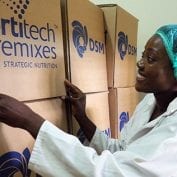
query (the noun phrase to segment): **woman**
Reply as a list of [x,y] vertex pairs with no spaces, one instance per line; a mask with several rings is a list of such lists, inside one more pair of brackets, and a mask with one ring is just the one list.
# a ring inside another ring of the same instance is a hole
[[136,82],[136,89],[142,92],[149,93],[139,104],[136,109],[131,120],[126,125],[122,131],[120,140],[110,139],[103,133],[97,129],[93,123],[88,119],[85,110],[85,95],[76,87],[67,81],[65,83],[67,92],[69,92],[74,114],[86,136],[90,142],[89,147],[83,146],[76,137],[67,134],[57,128],[32,111],[27,106],[11,97],[4,95],[0,95],[0,121],[12,126],[22,128],[28,131],[36,139],[29,165],[30,168],[43,176],[57,177],[61,176],[70,177],[137,177],[173,177],[177,176],[176,168],[177,164],[177,79],[177,25],[168,25],[160,28],[148,41],[145,47],[141,60],[137,63],[138,71]]

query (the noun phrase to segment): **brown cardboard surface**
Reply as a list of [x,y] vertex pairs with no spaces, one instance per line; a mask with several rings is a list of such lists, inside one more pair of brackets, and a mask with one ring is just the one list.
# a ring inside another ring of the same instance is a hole
[[[28,148],[30,152],[33,146],[34,140],[30,134],[26,131],[17,128],[13,128],[1,123],[0,126],[0,132],[1,136],[0,143],[0,157],[6,153],[10,151],[15,151],[19,153],[23,152],[25,148]],[[66,117],[65,112],[65,106],[64,106],[62,101],[58,99],[47,99],[49,100],[35,101],[28,103],[26,103],[29,107],[37,113],[41,115],[41,116],[55,124],[57,126],[61,128],[62,130],[67,131]],[[15,175],[16,177],[20,177],[22,176],[20,172]]]
[[107,83],[106,59],[105,43],[103,14],[102,10],[92,3],[88,1],[84,0],[67,0],[67,6],[68,28],[68,40],[69,50],[68,56],[70,60],[70,70],[72,83],[78,86],[82,90],[86,93],[95,92],[106,91],[108,90]]
[[137,45],[137,39],[138,21],[136,18],[120,7],[116,5],[108,5],[107,8],[104,4],[101,8],[102,9],[104,13],[106,33],[106,45],[107,61],[108,83],[109,88],[125,87],[129,87],[134,85],[135,83],[136,63]]
[[65,94],[64,86],[63,82],[65,77],[63,50],[63,45],[61,21],[60,1],[56,0],[40,0],[36,1],[25,1],[21,3],[20,1],[0,1],[0,14],[1,26],[0,35],[1,39],[0,44],[0,77],[1,83],[0,92],[8,94],[17,98],[23,101],[26,100],[31,100],[52,97],[54,97]]
[[[108,96],[108,92],[101,92],[99,93],[95,93],[87,94],[86,97],[86,112],[88,116],[97,127],[99,129],[105,131],[103,130],[108,130],[110,127],[109,110]],[[74,133],[75,135],[78,130],[78,125],[73,117],[74,121]]]
[[129,87],[125,88],[118,88],[110,89],[109,92],[109,102],[110,118],[111,134],[113,138],[117,138],[120,137],[120,128],[122,128],[126,122],[130,119],[135,109],[135,108],[139,101],[139,94],[135,89],[134,87]]
[[[54,124],[66,132],[67,128],[65,113],[65,108],[62,101],[59,99],[46,99],[48,100],[35,101],[29,102],[31,103],[26,103],[30,108],[40,115]],[[13,150],[19,150],[21,151],[24,147],[23,145],[27,146],[29,142],[32,146],[31,142],[33,142],[33,139],[30,134],[29,134],[25,131],[17,128],[13,128],[1,123],[0,126],[1,137],[0,142],[1,142],[0,149]]]
[[61,129],[65,131],[67,131],[66,115],[65,111],[65,107],[64,102],[57,98],[53,99],[46,99],[39,101],[34,101],[26,103],[27,105],[31,107],[31,109],[38,113],[39,114],[47,120],[48,120],[54,124]]

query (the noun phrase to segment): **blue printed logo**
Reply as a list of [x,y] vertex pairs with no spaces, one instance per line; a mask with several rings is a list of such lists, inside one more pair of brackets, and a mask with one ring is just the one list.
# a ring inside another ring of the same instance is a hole
[[11,151],[6,153],[0,157],[0,176],[3,177],[13,177],[14,174],[18,172],[21,172],[22,176],[25,177],[29,177],[31,172],[32,171],[28,170],[28,163],[30,156],[30,152],[28,148],[26,148],[23,152],[22,154],[15,151]]
[[137,53],[137,48],[134,46],[130,44],[129,44],[128,40],[128,36],[123,32],[121,30],[118,34],[118,51],[120,55],[121,60],[123,60],[126,54],[131,55],[136,55]]
[[124,126],[129,120],[129,113],[127,112],[122,112],[119,118],[120,119],[120,123],[119,130],[121,131]]
[[19,19],[22,19],[24,14],[25,14],[26,8],[27,10],[29,3],[30,5],[30,0],[19,0],[18,2],[14,0],[10,0],[2,1],[0,0],[0,2],[4,4],[12,10],[14,14],[18,16]]
[[82,25],[80,22],[75,20],[75,21],[72,22],[73,32],[72,31],[73,42],[78,54],[82,59],[83,57],[83,55],[86,50],[90,50],[92,52],[100,53],[104,54],[105,47],[104,43],[89,37],[88,34],[86,26]]
[[127,34],[126,36],[124,32],[119,32],[118,35],[118,49],[120,56],[120,57],[123,61],[125,55],[126,55],[127,50],[128,46],[128,38]]
[[[55,42],[56,42],[55,30],[50,23],[46,22],[46,24],[41,26],[38,26],[34,24],[30,24],[24,19],[22,19],[27,10],[29,5],[30,5],[30,0],[5,0],[0,0],[0,3],[2,3],[8,7],[14,14],[14,16],[18,16],[18,20],[14,17],[6,18],[0,18],[0,36],[7,36],[7,40],[0,40],[0,44],[1,52],[4,56],[12,58],[12,56],[19,57],[37,58],[46,59],[56,59],[57,57]],[[4,67],[24,67],[19,64],[25,65],[25,63],[23,62],[17,62],[10,60],[6,61],[4,61]],[[31,63],[27,63],[26,67],[23,68],[29,68],[33,67]],[[49,63],[45,63],[44,69],[45,68],[51,68]],[[43,66],[34,63],[35,67],[42,68]],[[9,40],[9,36],[11,36],[17,39],[13,40],[15,41]],[[44,42],[41,44],[39,44],[35,41],[40,41]],[[50,43],[54,44],[49,46],[46,44]],[[33,40],[33,42],[32,43],[27,40]],[[20,40],[23,39],[23,41]]]
[[[28,148],[25,148],[22,154],[18,152],[14,151],[11,151],[6,153],[1,156],[0,157],[0,177],[13,177],[15,174],[20,172],[23,177],[30,177],[31,175],[31,170],[28,169],[28,164],[30,157],[30,152]],[[35,173],[36,177],[41,177],[40,175],[36,174]]]
[[88,42],[88,37],[87,30],[86,26],[82,26],[82,24],[78,21],[74,21],[72,22],[73,30],[73,42],[76,49],[78,53],[81,58],[83,57],[83,54],[86,50]]
[[105,130],[102,131],[109,137],[111,137],[111,129],[109,128]]

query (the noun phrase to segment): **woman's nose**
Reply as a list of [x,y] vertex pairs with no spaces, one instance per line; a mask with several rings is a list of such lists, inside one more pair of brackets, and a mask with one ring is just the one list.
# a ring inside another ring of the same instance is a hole
[[137,67],[140,68],[144,68],[144,63],[143,59],[139,59],[141,60],[137,61]]

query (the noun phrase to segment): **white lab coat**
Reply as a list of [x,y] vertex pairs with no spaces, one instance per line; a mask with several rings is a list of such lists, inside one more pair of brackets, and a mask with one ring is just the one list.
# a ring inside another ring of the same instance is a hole
[[83,146],[77,138],[71,135],[65,133],[50,123],[45,121],[40,130],[33,149],[29,164],[29,168],[35,171],[45,177],[177,177],[177,98],[172,101],[168,107],[166,112],[154,120],[148,123],[150,116],[154,108],[155,100],[153,95],[149,93],[137,107],[131,120],[127,123],[122,132],[122,135],[120,140],[109,139],[106,135],[97,129],[90,143],[89,147]]

